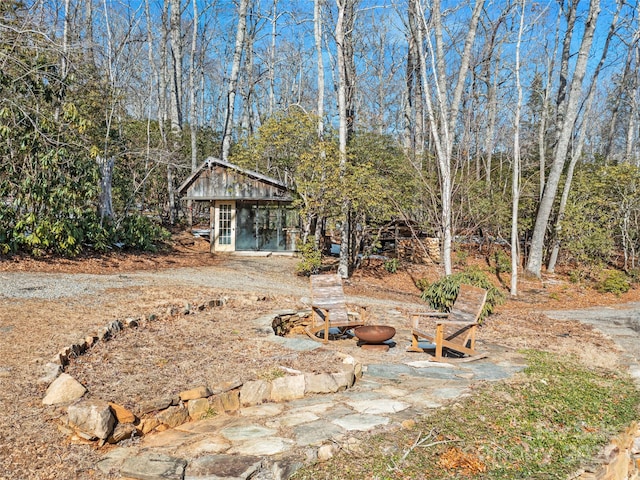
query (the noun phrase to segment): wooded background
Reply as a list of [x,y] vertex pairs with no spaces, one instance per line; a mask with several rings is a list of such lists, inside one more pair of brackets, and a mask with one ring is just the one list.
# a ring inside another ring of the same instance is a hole
[[[458,237],[510,244],[512,262],[539,276],[544,268],[553,271],[558,260],[571,265],[614,265],[629,271],[635,270],[640,237],[639,111],[640,7],[637,1],[554,1],[290,0],[30,0],[2,0],[0,10],[0,251],[75,255],[86,249],[107,250],[116,245],[151,250],[167,233],[159,226],[185,222],[191,206],[177,200],[174,189],[208,156],[215,156],[276,178],[297,189],[306,239],[320,241],[326,228],[342,229],[341,271],[346,276],[359,254],[373,251],[376,229],[395,218],[413,221],[441,240],[444,271],[450,274],[456,259],[452,246]],[[511,286],[515,293],[518,269],[513,268]]]

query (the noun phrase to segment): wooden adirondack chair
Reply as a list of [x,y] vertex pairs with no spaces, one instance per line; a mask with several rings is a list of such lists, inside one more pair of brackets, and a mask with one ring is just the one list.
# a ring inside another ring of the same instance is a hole
[[[419,339],[424,338],[430,343],[435,344],[435,361],[450,361],[457,357],[458,361],[470,361],[485,357],[487,355],[476,351],[475,346],[476,331],[478,326],[478,321],[486,300],[487,293],[484,289],[468,285],[460,285],[459,293],[449,313],[435,312],[411,312],[412,343],[408,351],[422,352],[426,350],[419,346]],[[435,318],[433,329],[428,331],[420,324],[421,317],[428,317]],[[444,356],[445,349],[457,356],[450,358]]]
[[[305,331],[313,340],[328,342],[331,328],[339,329],[340,334],[344,334],[347,330],[364,325],[364,310],[360,311],[359,318],[354,315],[350,316],[348,310],[341,277],[337,274],[310,275],[312,313],[311,318],[311,324],[306,327]],[[317,334],[323,331],[323,337],[319,338]]]

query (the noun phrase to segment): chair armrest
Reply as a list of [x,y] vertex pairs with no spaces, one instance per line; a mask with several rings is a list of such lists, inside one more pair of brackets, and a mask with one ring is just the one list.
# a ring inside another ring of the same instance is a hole
[[411,316],[417,316],[436,317],[448,317],[450,313],[444,312],[434,311],[430,311],[428,312],[409,312],[410,317]]
[[477,322],[473,321],[455,321],[439,320],[435,322],[440,325],[448,325],[467,326],[477,325]]

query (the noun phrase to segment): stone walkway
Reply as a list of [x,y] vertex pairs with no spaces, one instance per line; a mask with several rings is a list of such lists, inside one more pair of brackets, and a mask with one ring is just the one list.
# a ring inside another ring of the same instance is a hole
[[[480,344],[480,350],[489,351],[489,358],[453,365],[427,361],[430,355],[405,352],[410,332],[397,326],[398,343],[385,353],[364,352],[356,346],[355,340],[342,341],[341,352],[347,342],[347,353],[363,363],[363,374],[352,388],[335,394],[315,395],[284,403],[269,403],[241,409],[236,416],[223,415],[188,423],[170,430],[146,436],[109,452],[97,465],[101,472],[139,479],[187,479],[191,480],[242,479],[280,480],[288,478],[305,462],[330,458],[338,448],[349,448],[350,443],[357,442],[354,433],[393,428],[424,414],[430,409],[439,408],[469,394],[469,387],[473,382],[503,380],[525,367],[519,355],[503,348]],[[321,348],[321,344],[305,338],[289,339],[274,336],[273,340],[297,350]],[[400,325],[404,322],[399,312],[391,310],[385,316],[391,324]],[[273,318],[272,314],[256,320],[258,326]]]
[[552,318],[562,320],[576,320],[591,325],[612,339],[622,350],[621,363],[626,367],[640,389],[640,303],[630,303],[615,307],[596,307],[578,310],[554,311],[543,312]]

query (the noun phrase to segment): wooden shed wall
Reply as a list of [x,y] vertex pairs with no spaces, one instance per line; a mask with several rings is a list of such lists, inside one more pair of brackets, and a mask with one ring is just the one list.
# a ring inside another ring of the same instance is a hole
[[278,186],[269,184],[259,179],[252,178],[230,169],[216,165],[210,170],[205,168],[199,176],[188,189],[187,198],[195,200],[230,199],[281,200],[293,200],[286,190]]

